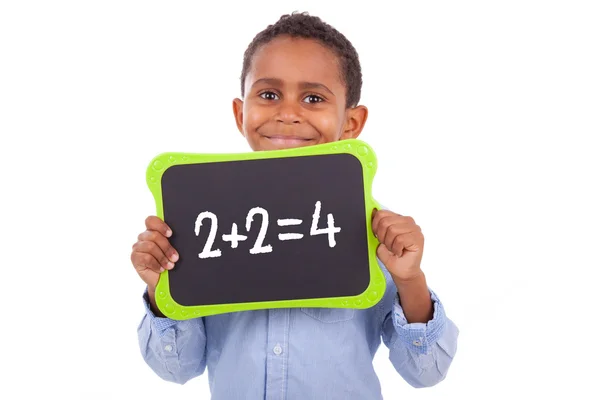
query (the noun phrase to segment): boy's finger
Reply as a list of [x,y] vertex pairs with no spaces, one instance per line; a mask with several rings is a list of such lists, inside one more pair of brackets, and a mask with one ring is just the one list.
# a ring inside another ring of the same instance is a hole
[[402,244],[404,239],[404,236],[396,226],[390,226],[386,231],[385,240],[381,242],[384,243],[388,250],[395,253],[395,250],[398,250],[398,248],[402,248]]
[[134,251],[141,253],[148,253],[154,256],[155,259],[159,262],[160,266],[166,269],[172,269],[174,266],[173,262],[171,262],[161,249],[155,242],[149,241],[142,241],[137,243],[134,247]]
[[164,221],[159,218],[155,216],[148,216],[145,221],[145,225],[148,230],[158,231],[166,237],[168,238],[172,235],[172,231],[168,225]]
[[379,216],[378,220],[373,224],[373,231],[378,240],[382,243],[384,243],[387,232],[389,227],[393,221],[393,217],[387,216]]
[[149,253],[133,252],[131,258],[133,264],[138,273],[147,270],[151,270],[157,273],[162,273],[164,270],[160,265],[156,258],[151,254]]
[[400,258],[403,254],[403,250],[404,252],[406,238],[405,235],[398,235],[392,240],[390,245],[385,244],[387,245],[386,246],[389,250],[391,252]]
[[394,214],[389,211],[385,210],[374,210],[372,214],[372,226],[374,233],[378,230],[382,219]]
[[139,235],[138,239],[140,242],[149,241],[156,243],[161,250],[168,259],[172,262],[176,262],[179,258],[177,251],[173,248],[167,238],[157,231],[153,230],[148,230]]

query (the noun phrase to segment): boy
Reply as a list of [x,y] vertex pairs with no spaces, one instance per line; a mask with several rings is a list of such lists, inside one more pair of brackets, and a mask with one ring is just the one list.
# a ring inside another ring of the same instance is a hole
[[[141,352],[148,365],[163,379],[181,384],[208,371],[210,389],[214,399],[381,399],[381,388],[372,364],[372,359],[382,340],[389,349],[389,358],[399,375],[414,387],[432,386],[444,379],[456,351],[457,328],[445,315],[442,305],[433,292],[429,290],[420,267],[424,241],[421,231],[412,218],[399,215],[386,210],[378,210],[373,212],[373,230],[380,243],[376,253],[387,280],[387,292],[378,305],[367,310],[306,308],[247,311],[181,321],[166,319],[156,307],[154,292],[161,270],[175,268],[178,256],[167,240],[172,233],[167,225],[155,216],[146,220],[146,231],[139,235],[131,256],[132,263],[148,287],[143,297],[146,311],[138,330]],[[302,14],[285,15],[256,36],[245,52],[241,79],[242,99],[234,99],[233,110],[238,128],[254,151],[261,151],[311,145],[359,137],[367,118],[367,108],[358,104],[362,80],[358,55],[344,36],[318,18]]]

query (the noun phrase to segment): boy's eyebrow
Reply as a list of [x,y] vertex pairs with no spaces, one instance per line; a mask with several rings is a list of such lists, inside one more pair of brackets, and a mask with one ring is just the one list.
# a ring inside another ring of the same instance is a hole
[[[335,97],[335,94],[326,86],[320,83],[314,82],[300,82],[299,85],[302,89],[314,89],[318,88],[326,91]],[[254,82],[253,86],[260,84],[265,84],[275,86],[279,86],[279,87],[283,86],[283,82],[281,79],[273,78],[261,78]]]
[[300,82],[299,86],[304,89],[315,89],[319,88],[324,90],[328,92],[333,96],[335,97],[334,93],[328,88],[324,85],[319,83],[313,82]]

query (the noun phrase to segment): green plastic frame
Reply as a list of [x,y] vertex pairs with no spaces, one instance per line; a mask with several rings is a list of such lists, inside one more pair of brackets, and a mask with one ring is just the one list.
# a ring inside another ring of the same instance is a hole
[[231,312],[273,308],[317,307],[332,308],[351,308],[360,309],[372,307],[379,302],[385,292],[386,282],[376,257],[377,240],[372,232],[371,221],[372,209],[382,207],[372,198],[372,184],[377,167],[376,155],[372,148],[364,142],[356,139],[348,139],[343,141],[291,149],[230,154],[162,153],[151,161],[147,169],[146,182],[155,199],[157,216],[164,220],[161,178],[167,169],[175,165],[264,159],[335,154],[351,154],[361,162],[363,174],[366,223],[368,238],[370,284],[364,292],[355,296],[328,298],[305,299],[239,303],[212,305],[182,306],[172,298],[169,288],[169,270],[164,271],[161,275],[156,290],[156,302],[159,309],[166,317],[176,320],[182,320]]

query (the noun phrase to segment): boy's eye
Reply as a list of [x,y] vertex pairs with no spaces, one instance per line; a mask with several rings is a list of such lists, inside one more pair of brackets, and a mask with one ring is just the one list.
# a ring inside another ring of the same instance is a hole
[[324,99],[319,96],[315,95],[308,95],[304,100],[309,103],[316,103],[324,101],[322,100]]
[[264,92],[260,94],[260,97],[267,100],[277,100],[278,96],[275,93],[271,92]]

